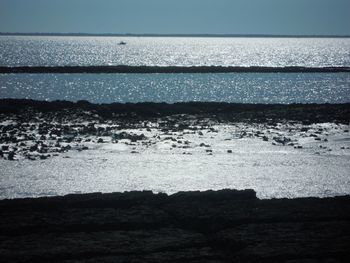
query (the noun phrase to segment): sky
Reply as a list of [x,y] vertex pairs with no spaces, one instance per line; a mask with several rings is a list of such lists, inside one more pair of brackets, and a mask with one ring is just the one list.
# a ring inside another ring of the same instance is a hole
[[143,34],[147,33],[164,34],[257,34],[288,35],[350,35],[350,0],[0,0],[0,32],[20,32],[24,33],[33,32],[48,33],[52,32],[63,33],[126,33]]

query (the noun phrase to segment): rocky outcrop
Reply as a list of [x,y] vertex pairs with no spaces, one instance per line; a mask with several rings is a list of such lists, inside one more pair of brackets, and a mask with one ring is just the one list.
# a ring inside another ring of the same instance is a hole
[[5,200],[0,201],[0,256],[2,262],[347,262],[350,256],[350,196],[319,199],[313,198],[258,200],[253,190],[237,191],[233,190],[198,192],[181,192],[169,196],[162,193],[154,194],[150,191],[104,194],[98,193],[45,198]]

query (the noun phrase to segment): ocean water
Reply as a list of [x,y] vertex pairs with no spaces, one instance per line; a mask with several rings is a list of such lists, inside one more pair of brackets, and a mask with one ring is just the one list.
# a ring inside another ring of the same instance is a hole
[[127,102],[166,102],[171,103],[181,101],[205,101],[247,103],[280,103],[284,104],[295,103],[341,103],[350,102],[350,73],[220,73],[222,74],[214,73],[210,74],[4,74],[0,75],[0,98],[24,98],[42,100],[67,100],[71,101],[86,100],[96,103]]
[[[51,66],[78,65],[82,66],[103,65],[133,65],[156,66],[252,66],[273,66],[277,67],[292,66],[319,67],[336,66],[350,66],[350,38],[224,38],[158,37],[69,37],[59,36],[55,37],[41,36],[0,36],[0,66]],[[117,45],[121,41],[125,41],[128,45]]]
[[[300,66],[307,67],[350,67],[350,38],[217,38],[173,37],[84,37],[42,36],[0,36],[0,66],[90,66],[113,65],[146,66],[244,66],[273,67]],[[139,102],[216,101],[254,103],[339,103],[350,102],[350,73],[286,73],[282,74],[252,73],[227,73],[225,74],[67,74],[0,74],[0,98],[22,98],[46,100],[64,99],[73,101],[86,100],[93,102]],[[127,45],[117,45],[121,41],[125,41]]]

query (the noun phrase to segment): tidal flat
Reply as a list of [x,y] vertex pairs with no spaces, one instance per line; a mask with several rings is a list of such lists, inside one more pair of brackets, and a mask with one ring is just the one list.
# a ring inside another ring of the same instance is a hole
[[24,100],[2,100],[0,105],[1,149],[1,198],[16,198],[63,195],[72,193],[140,191],[147,190],[172,194],[180,191],[207,190],[212,189],[217,190],[225,188],[242,189],[250,188],[256,190],[259,198],[331,197],[350,193],[350,184],[348,174],[350,167],[349,104],[313,104],[267,105],[216,103],[181,103],[93,104],[83,101],[77,103],[60,101],[52,102]]

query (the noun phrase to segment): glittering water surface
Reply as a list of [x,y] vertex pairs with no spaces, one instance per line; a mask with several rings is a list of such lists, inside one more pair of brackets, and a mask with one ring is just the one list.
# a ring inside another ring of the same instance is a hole
[[[194,66],[203,65],[210,66],[214,65],[225,66],[299,66],[314,67],[337,66],[350,66],[350,38],[196,38],[184,37],[180,38],[172,37],[105,37],[21,36],[0,36],[0,66],[24,66],[87,65],[121,65],[174,66]],[[121,41],[125,41],[128,45],[117,45]]]
[[337,103],[350,102],[350,73],[226,73],[221,74],[0,74],[0,98],[26,98],[44,100],[88,100],[92,102],[138,102],[142,101],[163,102],[192,101],[218,101],[252,103],[292,103],[296,102],[309,103]]

